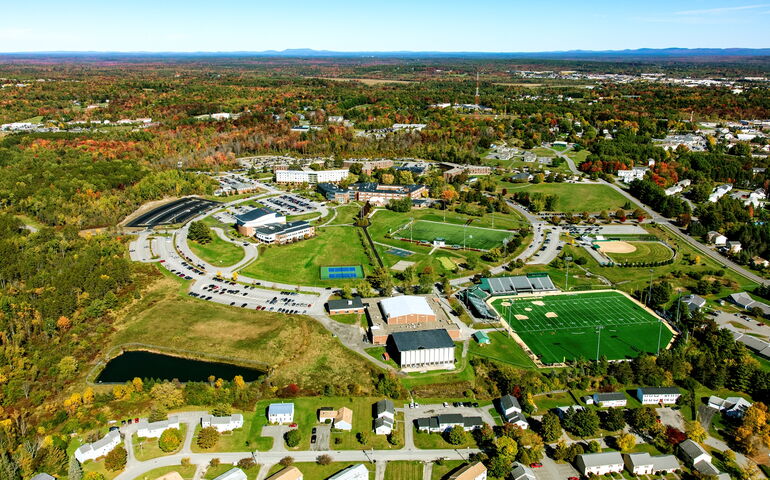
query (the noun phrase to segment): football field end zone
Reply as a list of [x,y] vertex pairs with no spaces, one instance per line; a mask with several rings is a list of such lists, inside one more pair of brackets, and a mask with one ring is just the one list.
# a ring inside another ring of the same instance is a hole
[[[544,364],[538,357],[516,332],[492,303],[495,301],[509,299],[519,299],[534,300],[551,296],[566,296],[571,295],[578,296],[582,294],[595,293],[619,293],[634,304],[642,308],[643,310],[657,319],[669,330],[672,335],[671,339],[663,349],[667,350],[672,347],[677,335],[676,330],[669,324],[667,320],[661,317],[648,307],[642,304],[625,292],[619,290],[607,289],[593,290],[566,292],[562,291],[533,293],[526,293],[511,295],[490,296],[485,302],[498,316],[499,321],[509,334],[522,348],[538,368],[554,368],[565,367],[568,365],[562,362],[558,363]],[[626,361],[624,360],[609,360],[612,361]]]

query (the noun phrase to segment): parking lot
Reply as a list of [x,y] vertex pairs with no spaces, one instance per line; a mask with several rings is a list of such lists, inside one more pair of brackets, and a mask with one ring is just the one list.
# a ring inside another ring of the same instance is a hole
[[262,200],[262,203],[271,208],[285,215],[296,215],[310,213],[317,209],[317,205],[314,205],[311,201],[297,195],[289,194],[286,194],[275,197],[270,197]]

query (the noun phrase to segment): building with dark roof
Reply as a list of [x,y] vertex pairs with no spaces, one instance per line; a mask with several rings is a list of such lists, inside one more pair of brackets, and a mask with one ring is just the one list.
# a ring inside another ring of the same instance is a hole
[[466,417],[460,414],[451,413],[449,414],[442,414],[430,417],[419,418],[415,421],[418,431],[434,433],[441,433],[450,430],[456,426],[461,426],[464,430],[469,431],[479,428],[485,424],[480,416]]
[[[416,330],[430,330],[441,329],[445,330],[453,340],[460,340],[461,331],[455,322],[451,320],[445,311],[441,308],[439,298],[433,295],[419,297],[421,301],[410,300],[404,296],[393,298],[404,299],[394,303],[387,299],[367,299],[363,300],[368,318],[370,339],[374,345],[386,345],[390,335],[396,332],[412,332]],[[380,303],[385,300],[384,306]]]
[[275,223],[254,228],[254,237],[266,244],[280,244],[291,243],[314,236],[315,230],[314,226],[305,221],[295,221],[284,224]]
[[619,407],[626,406],[627,402],[627,398],[623,393],[615,392],[611,392],[609,393],[596,393],[592,396],[594,404],[603,407]]
[[643,405],[658,404],[675,404],[681,394],[680,390],[676,387],[645,387],[637,389],[637,397]]
[[245,236],[253,236],[255,232],[256,227],[272,224],[284,224],[287,218],[270,209],[261,207],[252,209],[242,214],[235,215],[236,225],[239,233]]
[[329,300],[327,306],[330,315],[341,314],[361,314],[365,313],[365,307],[360,297],[354,297],[351,299]]
[[393,352],[391,356],[403,370],[412,371],[439,369],[453,369],[455,365],[455,344],[446,329],[433,329],[431,330],[403,331],[392,333],[388,342],[388,347]]

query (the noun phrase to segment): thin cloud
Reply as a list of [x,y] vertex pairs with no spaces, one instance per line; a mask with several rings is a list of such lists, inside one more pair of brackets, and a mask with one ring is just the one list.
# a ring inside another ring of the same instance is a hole
[[748,10],[762,8],[770,7],[770,4],[766,3],[764,4],[760,4],[740,6],[715,8],[710,9],[690,10],[684,11],[674,12],[674,15],[709,15],[726,13],[731,12]]

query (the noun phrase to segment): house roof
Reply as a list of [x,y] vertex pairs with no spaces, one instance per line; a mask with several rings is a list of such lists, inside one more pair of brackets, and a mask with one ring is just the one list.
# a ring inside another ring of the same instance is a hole
[[260,218],[264,216],[276,213],[276,212],[268,208],[258,207],[241,214],[235,216],[236,221],[241,224],[249,222]]
[[168,428],[172,424],[178,424],[178,416],[174,415],[175,416],[170,416],[165,420],[153,422],[148,423],[146,419],[141,419],[138,425],[138,428],[144,428],[149,430],[164,429]]
[[379,303],[385,318],[396,317],[413,314],[420,315],[435,315],[425,297],[417,296],[406,295],[383,299]]
[[283,469],[269,477],[267,480],[298,480],[303,477],[302,472],[296,467],[292,466]]
[[395,410],[394,402],[389,399],[385,399],[378,401],[375,405],[375,412],[378,417],[385,413],[389,413],[394,414]]
[[358,464],[356,465],[352,465],[340,471],[329,477],[327,480],[341,480],[349,478],[356,478],[362,476],[368,478],[370,473],[364,464]]
[[247,476],[241,469],[236,467],[231,469],[220,475],[213,480],[247,480]]
[[445,329],[433,329],[426,330],[395,332],[390,335],[396,347],[400,352],[426,349],[447,348],[454,347],[454,343]]
[[212,425],[225,425],[229,424],[233,422],[242,422],[243,418],[242,414],[237,413],[227,416],[217,416],[209,415],[202,417],[202,420],[207,421]]
[[349,408],[343,407],[338,410],[336,415],[334,419],[335,424],[342,422],[352,425],[353,415],[353,411]]
[[518,462],[515,462],[512,467],[511,474],[512,480],[537,480],[532,469]]
[[592,396],[597,400],[594,401],[601,402],[608,401],[627,400],[625,395],[621,393],[617,392],[609,392],[607,393],[596,393]]
[[285,233],[290,233],[308,228],[310,225],[307,221],[298,220],[300,221],[295,221],[284,224],[276,223],[272,223],[257,227],[255,227],[255,233],[266,235]]
[[380,417],[379,417],[374,420],[374,425],[375,429],[381,427],[381,426],[385,426],[392,429],[394,425],[394,422],[390,417],[384,416]]
[[116,440],[116,439],[120,439],[120,434],[118,430],[113,430],[108,433],[100,439],[92,443],[82,445],[76,450],[84,453],[91,450],[98,450],[105,446],[110,444]]
[[679,444],[679,447],[688,460],[691,461],[701,455],[708,453],[701,446],[691,439],[687,439]]
[[425,417],[416,419],[416,423],[418,428],[423,429],[421,428],[426,428],[437,429],[439,425],[438,418],[434,416],[435,417]]
[[294,414],[294,403],[273,403],[268,406],[268,415],[277,415]]
[[448,478],[451,480],[473,480],[483,473],[487,470],[483,463],[479,462],[474,462],[476,463],[469,464],[463,467],[455,473]]
[[706,303],[705,299],[697,295],[686,295],[681,298],[681,301],[686,304],[692,308],[694,305],[697,309],[703,307]]
[[582,459],[584,467],[595,467],[609,465],[614,465],[623,464],[622,455],[618,452],[606,452],[602,453],[582,454],[578,456]]
[[512,408],[516,409],[521,410],[520,404],[516,398],[509,394],[501,397],[500,404],[504,411],[506,411]]
[[641,453],[634,453],[624,454],[633,468],[640,466],[653,465],[654,463],[650,454],[646,452]]
[[676,387],[644,387],[637,390],[643,394],[641,395],[654,395],[677,394],[681,394],[680,390]]
[[528,424],[528,422],[525,416],[520,412],[516,412],[514,413],[506,416],[505,420],[509,423],[517,424],[522,423]]
[[30,480],[55,480],[55,477],[52,476],[46,473],[39,473],[32,477]]
[[653,471],[675,470],[681,468],[681,465],[678,459],[673,455],[660,455],[651,457],[653,462]]
[[720,472],[710,461],[702,460],[694,464],[694,468],[699,472],[705,475],[709,476],[714,475],[718,475]]
[[480,342],[489,343],[490,341],[489,337],[486,332],[482,331],[478,331],[473,334],[478,342]]
[[364,308],[364,305],[360,297],[354,297],[350,299],[328,300],[328,307],[330,311],[338,310],[353,309],[357,309]]

